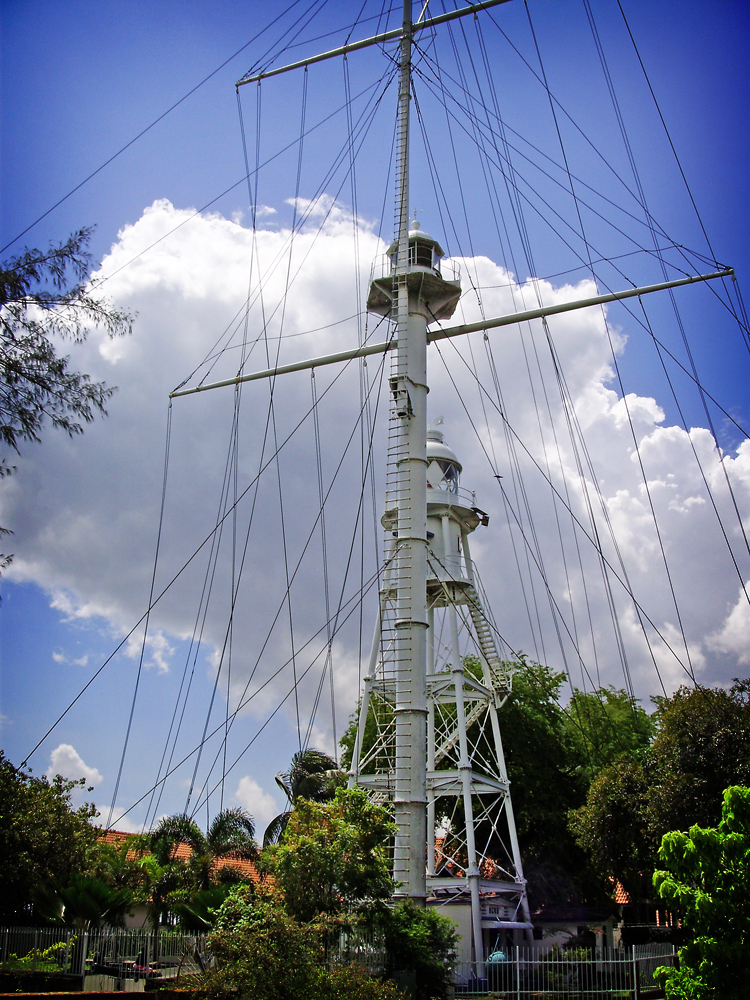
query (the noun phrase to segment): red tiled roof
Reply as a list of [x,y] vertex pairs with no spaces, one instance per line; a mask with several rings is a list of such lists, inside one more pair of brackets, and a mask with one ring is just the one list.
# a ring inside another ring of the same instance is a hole
[[[260,882],[260,875],[255,865],[252,861],[235,857],[230,854],[214,859],[214,868],[218,870],[228,866],[239,871],[244,877],[256,884]],[[134,835],[123,831],[109,830],[102,832],[98,838],[100,842],[110,844],[114,846],[120,846]],[[192,852],[189,844],[182,842],[177,844],[172,857],[187,864],[191,856]],[[128,853],[135,857],[135,851]]]

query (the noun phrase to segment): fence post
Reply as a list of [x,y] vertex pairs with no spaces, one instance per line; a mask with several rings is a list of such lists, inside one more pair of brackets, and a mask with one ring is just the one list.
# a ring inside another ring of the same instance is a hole
[[86,958],[88,949],[88,939],[89,935],[85,932],[82,936],[81,958],[80,965],[80,971],[82,991],[85,987]]
[[638,960],[635,956],[635,944],[632,947],[632,971],[633,993],[633,1000],[640,1000],[640,990],[639,973]]
[[5,972],[7,962],[8,940],[9,928],[5,926],[4,931],[3,943],[2,962],[2,968]]
[[520,1000],[520,949],[517,943],[515,947],[516,955],[516,996],[517,1000]]

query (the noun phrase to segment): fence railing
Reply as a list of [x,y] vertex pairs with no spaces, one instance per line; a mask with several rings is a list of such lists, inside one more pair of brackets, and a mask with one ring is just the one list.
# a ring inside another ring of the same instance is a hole
[[518,946],[486,956],[483,967],[475,962],[459,961],[454,968],[456,994],[465,996],[489,994],[515,1000],[531,997],[567,997],[579,1000],[603,1000],[607,998],[636,998],[657,986],[652,975],[657,967],[674,965],[676,956],[673,945],[659,943],[636,946],[626,949],[570,949]]
[[140,990],[146,978],[176,978],[181,971],[193,970],[208,961],[204,938],[163,929],[156,935],[152,930],[103,928],[87,931],[58,927],[34,928],[0,927],[0,969],[4,972],[26,972],[83,977],[87,988],[105,989]]
[[335,965],[348,965],[355,964],[361,966],[371,975],[377,976],[383,974],[386,970],[386,954],[384,942],[381,936],[367,931],[356,930],[348,932],[342,932],[334,939],[326,943],[326,963],[329,968]]
[[[636,1000],[656,986],[652,974],[660,965],[673,966],[677,960],[673,946],[664,943],[637,945],[627,949],[551,949],[540,946],[517,946],[487,954],[480,965],[459,955],[453,965],[456,996],[494,995],[505,1000],[523,1000],[559,997],[575,1000]],[[83,977],[85,989],[143,990],[147,978],[172,978],[210,963],[204,938],[178,932],[103,928],[86,932],[63,928],[5,928],[0,928],[0,967],[3,971],[32,972]],[[386,970],[385,951],[381,937],[357,930],[329,942],[326,949],[327,964],[358,964],[376,976]]]

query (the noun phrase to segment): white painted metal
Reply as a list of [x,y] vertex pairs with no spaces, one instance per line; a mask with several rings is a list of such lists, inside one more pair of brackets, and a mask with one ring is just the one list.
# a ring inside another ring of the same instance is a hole
[[[477,593],[468,535],[489,519],[476,505],[474,494],[460,487],[461,462],[432,427],[427,433],[425,510],[427,531],[427,569],[423,600],[426,605],[426,774],[426,894],[446,899],[461,893],[470,898],[476,976],[483,977],[483,907],[490,899],[511,914],[508,929],[527,929],[531,926],[502,744],[498,711],[510,689],[511,675],[495,644],[492,625]],[[399,568],[382,585],[379,643],[373,643],[352,768],[352,778],[383,799],[393,795],[399,755],[394,724],[400,666],[397,621]],[[383,521],[391,540],[399,513],[386,511]],[[436,822],[450,816],[449,830],[435,842]],[[370,711],[369,736],[364,740]]]
[[[317,55],[300,60],[294,63],[256,74],[246,76],[237,81],[234,86],[238,87],[304,67],[339,56],[344,56],[353,51],[402,37],[402,29],[396,29],[357,41]],[[413,33],[502,4],[510,0],[480,0],[480,2],[455,10],[410,24],[410,29]]]
[[396,369],[390,381],[393,400],[391,430],[396,452],[398,575],[396,588],[395,722],[394,816],[397,828],[394,849],[394,875],[397,894],[412,899],[418,906],[426,903],[426,850],[427,828],[426,765],[426,640],[427,620],[425,599],[427,552],[425,505],[426,481],[426,310],[409,292],[409,136],[412,30],[411,0],[404,0],[401,42],[396,147],[396,221],[397,243],[392,289],[397,335]]

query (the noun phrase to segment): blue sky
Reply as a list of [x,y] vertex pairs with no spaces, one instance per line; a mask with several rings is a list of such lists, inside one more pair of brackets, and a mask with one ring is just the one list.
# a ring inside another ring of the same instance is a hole
[[[2,6],[2,164],[0,238],[4,257],[95,224],[92,252],[114,300],[139,312],[131,342],[113,347],[95,336],[77,355],[79,365],[120,388],[105,419],[71,442],[50,431],[41,445],[28,445],[5,492],[3,521],[13,528],[16,560],[2,587],[2,744],[12,761],[21,761],[145,611],[157,530],[168,391],[188,375],[243,301],[250,217],[234,81],[270,51],[277,65],[344,41],[355,5],[328,2],[284,52],[304,6],[247,2],[3,2]],[[743,3],[622,4],[717,260],[735,267],[742,288],[748,264],[748,13]],[[736,580],[704,523],[688,521],[706,500],[682,477],[686,439],[655,431],[678,426],[680,415],[643,330],[627,313],[613,308],[608,318],[628,343],[619,357],[624,389],[639,402],[649,478],[671,490],[665,532],[675,560],[675,582],[696,633],[688,638],[702,681],[724,683],[743,671],[744,618]],[[561,114],[558,123],[578,192],[594,205],[581,181],[633,211],[605,160],[624,178],[631,178],[582,2],[528,5],[550,90],[602,152],[594,154]],[[418,59],[417,94],[450,213],[439,208],[417,122],[413,129],[414,167],[411,197],[423,223],[454,256],[504,263],[477,160],[467,147],[467,119],[445,116],[430,95],[430,61],[438,57],[447,93],[460,94],[459,74],[446,33]],[[651,213],[675,242],[708,257],[708,250],[615,2],[591,4]],[[341,111],[306,138],[299,196],[337,196],[336,213],[323,220],[323,242],[309,241],[311,276],[288,311],[286,332],[301,333],[348,318],[356,309],[352,279],[342,292],[336,282],[351,257],[352,189],[343,169],[323,180],[344,142],[347,116]],[[177,400],[173,412],[173,456],[160,583],[203,541],[216,505],[232,399],[209,401]],[[483,24],[498,99],[517,171],[575,227],[573,203],[523,159],[533,144],[560,163],[560,148],[547,97],[499,31],[539,70],[524,5],[514,2],[497,7]],[[141,681],[117,804],[125,809],[149,789],[181,682],[199,571],[165,612],[156,615]],[[108,805],[113,793],[139,660],[118,655],[30,759],[37,772],[48,769],[53,750],[70,746],[98,781],[93,798]],[[246,803],[261,820],[281,804],[272,776],[286,766],[298,742],[293,698],[261,729],[289,688],[272,687],[267,702],[240,717],[230,757],[244,753],[225,782],[225,804]],[[737,328],[709,290],[690,288],[679,301],[688,340],[702,383],[740,425],[749,428],[748,355]],[[272,249],[292,219],[298,147],[278,153],[299,135],[303,75],[299,72],[264,83],[260,159],[275,157],[259,176],[259,223]],[[391,86],[359,152],[356,165],[362,286],[372,258],[391,237],[391,182],[388,165],[395,97]],[[607,418],[588,410],[593,454],[602,458],[602,481],[637,576],[656,577],[631,475],[633,458],[609,459],[609,443],[621,439],[622,421],[610,399]],[[250,670],[250,649],[276,604],[279,581],[278,516],[272,481],[258,495],[263,538],[254,561],[236,682]],[[550,295],[587,277],[579,261],[549,227],[551,209],[523,202],[536,275],[550,278]],[[561,348],[582,401],[618,393],[593,321],[578,334],[560,327]],[[445,411],[448,439],[460,442],[498,531],[503,515],[495,484],[444,373],[436,365],[432,415]],[[510,646],[541,655],[513,609],[518,589],[491,538],[478,546],[499,626]],[[218,611],[195,668],[196,699],[187,704],[182,747],[192,749],[203,726],[223,629]],[[302,525],[318,508],[310,437],[291,452],[282,472],[291,497],[286,516]],[[343,71],[339,60],[309,70],[307,125],[343,106]],[[357,696],[359,625],[356,614],[340,638],[339,731]],[[300,645],[320,627],[322,608],[313,557],[308,558],[295,599]],[[332,576],[341,580],[353,515],[343,485],[328,505]],[[355,120],[389,63],[375,48],[349,57]],[[356,380],[344,375],[347,403],[331,402],[323,420],[329,474],[342,447],[336,434],[356,413]],[[356,325],[343,323],[328,333],[288,340],[289,359],[354,345]],[[593,256],[613,257],[633,248],[626,239],[582,208]],[[682,362],[688,362],[666,295],[647,302],[653,329]],[[707,427],[701,401],[684,376],[673,374],[688,427]],[[225,61],[213,77],[39,222],[40,217]],[[250,477],[265,409],[249,402],[243,475]],[[628,281],[661,281],[657,263],[640,254],[620,264]],[[640,697],[660,691],[635,639],[631,665]],[[279,425],[290,426],[311,389],[302,379],[290,383]],[[190,780],[189,766],[167,788],[159,811],[181,810]],[[720,442],[733,456],[742,436],[718,410],[711,411]],[[250,156],[255,158],[255,87],[241,91]],[[660,581],[652,597],[659,625],[676,627]],[[482,76],[481,51],[473,35],[461,69]],[[314,740],[331,748],[331,722],[321,709]],[[645,239],[644,227],[609,206],[618,226]],[[739,505],[747,519],[746,466],[736,465]],[[180,222],[186,225],[131,265],[132,256]],[[518,240],[511,239],[518,282],[530,275]],[[619,666],[602,655],[601,678],[621,686]],[[598,280],[624,287],[612,266],[599,265]],[[750,576],[747,554],[733,536],[744,580]],[[547,660],[562,670],[564,657],[546,640]],[[186,222],[192,210],[208,205],[213,216]],[[353,39],[374,31],[372,18],[353,30]],[[356,483],[356,461],[350,456],[346,482]],[[512,373],[515,355],[510,346],[501,363]],[[670,688],[685,677],[664,667]],[[377,18],[380,6],[366,3],[363,17]],[[475,267],[492,285],[490,264]],[[71,751],[57,757],[80,769]],[[315,687],[303,693],[303,717]],[[277,658],[288,641],[275,635]],[[548,168],[564,186],[560,166]],[[128,819],[143,821],[142,805]]]

